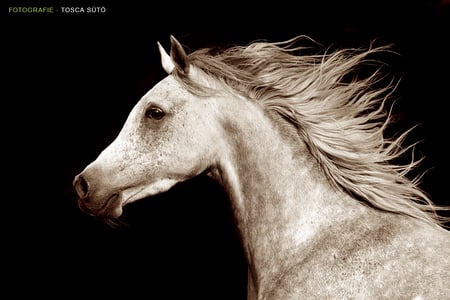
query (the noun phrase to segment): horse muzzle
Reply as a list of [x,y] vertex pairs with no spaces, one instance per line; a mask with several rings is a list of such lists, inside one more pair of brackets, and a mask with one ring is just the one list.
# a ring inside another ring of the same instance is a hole
[[121,192],[111,192],[104,189],[99,189],[97,184],[93,180],[89,180],[89,176],[83,173],[81,173],[74,177],[73,187],[77,196],[78,205],[81,211],[89,215],[97,217],[118,218],[122,213],[122,207]]

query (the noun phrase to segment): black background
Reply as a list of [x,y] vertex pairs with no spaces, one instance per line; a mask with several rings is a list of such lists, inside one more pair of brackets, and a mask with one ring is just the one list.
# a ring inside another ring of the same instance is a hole
[[[301,34],[308,35],[323,44],[344,47],[366,46],[375,38],[378,44],[392,44],[400,56],[390,62],[393,71],[403,77],[397,93],[401,98],[395,109],[400,117],[397,125],[400,130],[420,122],[411,139],[423,141],[416,147],[417,153],[427,155],[419,171],[426,171],[422,186],[438,204],[450,204],[447,192],[449,160],[447,154],[449,85],[450,81],[450,18],[448,1],[299,1],[288,4],[277,2],[251,4],[224,2],[212,2],[205,5],[166,3],[140,4],[129,1],[116,3],[91,0],[80,3],[65,1],[10,2],[2,4],[3,36],[3,97],[4,209],[4,276],[16,295],[31,294],[63,299],[74,296],[111,297],[130,299],[246,299],[246,268],[226,198],[221,188],[207,178],[198,178],[179,185],[167,193],[129,205],[124,212],[125,227],[113,229],[82,214],[77,207],[71,185],[72,179],[110,143],[117,134],[132,107],[144,93],[165,76],[160,66],[156,40],[168,48],[171,33],[191,51],[200,47],[216,45],[245,44],[255,39],[279,41]],[[104,6],[105,14],[64,14],[58,11],[51,15],[10,14],[7,6]]]

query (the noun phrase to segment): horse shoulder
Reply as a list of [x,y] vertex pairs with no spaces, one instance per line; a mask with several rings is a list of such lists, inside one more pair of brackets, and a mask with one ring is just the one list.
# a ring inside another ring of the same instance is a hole
[[333,227],[329,228],[309,245],[305,255],[298,255],[302,258],[279,277],[275,286],[264,299],[297,299],[306,297],[310,299],[346,299],[350,298],[363,299],[438,299],[449,298],[450,292],[450,232],[411,218],[399,215],[376,212],[371,215],[380,214],[378,218],[357,218],[336,223]]

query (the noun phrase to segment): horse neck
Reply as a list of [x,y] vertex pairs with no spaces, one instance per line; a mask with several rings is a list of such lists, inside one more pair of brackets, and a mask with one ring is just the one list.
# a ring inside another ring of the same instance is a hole
[[[300,139],[294,128],[283,121],[275,121],[259,108],[252,108],[255,113],[250,116],[241,112],[233,112],[233,118],[228,118],[224,125],[226,144],[221,147],[222,151],[218,162],[211,175],[220,182],[228,193],[249,265],[249,279],[257,286],[273,281],[281,271],[293,263],[291,258],[302,259],[297,255],[302,252],[306,257],[308,247],[322,226],[329,226],[339,215],[339,211],[344,209],[342,203],[347,197],[347,204],[352,205],[347,196],[334,190],[320,172],[318,164],[309,153],[306,146]],[[346,213],[353,208],[345,207]]]

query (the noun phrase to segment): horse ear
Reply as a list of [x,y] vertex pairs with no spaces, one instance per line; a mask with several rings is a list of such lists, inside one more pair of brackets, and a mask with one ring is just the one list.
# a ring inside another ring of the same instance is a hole
[[157,42],[159,51],[161,56],[161,63],[163,68],[167,73],[168,74],[172,73],[173,70],[175,66],[174,65],[171,58],[159,42]]
[[189,63],[186,52],[185,51],[182,46],[175,37],[171,35],[170,37],[171,43],[171,47],[170,56],[175,66],[186,74],[190,73],[189,72]]

